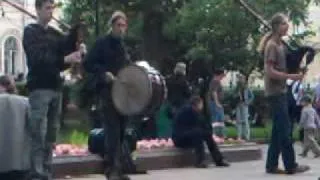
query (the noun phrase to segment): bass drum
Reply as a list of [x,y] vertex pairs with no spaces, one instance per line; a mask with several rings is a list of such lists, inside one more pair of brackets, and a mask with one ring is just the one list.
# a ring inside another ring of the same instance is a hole
[[141,61],[131,65],[130,65],[120,70],[114,83],[112,87],[112,99],[116,109],[123,115],[129,116],[136,115],[154,114],[160,107],[166,98],[167,94],[167,89],[164,77],[160,73],[152,67],[145,61]]

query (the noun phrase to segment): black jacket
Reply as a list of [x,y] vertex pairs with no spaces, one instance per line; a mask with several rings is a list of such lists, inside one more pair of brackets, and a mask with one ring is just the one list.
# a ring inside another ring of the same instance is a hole
[[60,77],[60,73],[64,68],[64,58],[63,45],[64,37],[61,33],[54,29],[49,26],[47,29],[38,24],[31,24],[26,26],[24,30],[23,41],[23,46],[26,54],[28,71],[27,84],[29,91],[37,89],[57,89],[61,88],[62,84],[62,78]]
[[181,75],[173,75],[167,78],[168,97],[169,98],[167,98],[170,104],[176,107],[180,107],[184,105],[189,99],[191,95],[191,88],[185,76]]
[[204,119],[200,112],[196,112],[192,107],[191,105],[187,105],[182,108],[179,111],[175,117],[174,121],[173,122],[173,129],[172,138],[178,138],[182,136],[187,133],[194,128],[200,128],[204,130],[205,131],[210,131],[211,129]]
[[118,71],[127,65],[129,61],[125,48],[121,39],[113,36],[110,34],[98,40],[97,41],[87,55],[85,60],[83,64],[84,69],[88,74],[89,81],[91,82],[88,88],[90,89],[92,88],[98,90],[108,86],[105,80],[105,72],[111,72],[115,76],[117,75]]

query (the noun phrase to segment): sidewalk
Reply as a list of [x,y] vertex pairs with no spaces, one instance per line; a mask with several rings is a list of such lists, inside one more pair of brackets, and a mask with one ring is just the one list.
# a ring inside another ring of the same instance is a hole
[[[305,159],[301,159],[300,157],[297,157],[300,164],[307,164],[311,166],[311,171],[303,174],[293,175],[270,175],[265,173],[264,170],[265,160],[240,163],[235,163],[229,168],[217,168],[213,166],[207,169],[196,169],[192,168],[180,169],[173,169],[161,171],[150,171],[148,175],[131,176],[133,180],[177,180],[181,179],[186,180],[270,180],[318,180],[318,177],[320,177],[320,158],[314,159],[312,154],[310,153],[309,157]],[[74,180],[105,180],[104,176],[98,175],[93,175],[93,176],[71,179]],[[297,155],[300,151],[300,148],[297,146],[296,150]],[[264,151],[266,151],[266,147],[264,147]]]

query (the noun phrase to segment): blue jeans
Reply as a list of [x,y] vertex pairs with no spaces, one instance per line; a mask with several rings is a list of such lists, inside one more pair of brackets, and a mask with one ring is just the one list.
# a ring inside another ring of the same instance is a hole
[[271,111],[273,125],[272,130],[272,135],[268,151],[267,158],[266,167],[269,171],[278,168],[278,161],[280,153],[282,154],[283,163],[286,170],[292,170],[297,167],[295,156],[295,152],[293,147],[292,132],[292,123],[289,117],[288,109],[287,98],[286,94],[279,94],[281,95],[276,95],[268,97],[268,99]]
[[238,105],[236,109],[237,128],[238,139],[239,138],[243,138],[241,139],[249,140],[250,138],[250,129],[249,118],[248,105],[243,103],[242,103]]
[[222,108],[217,106],[215,102],[211,101],[210,103],[210,107],[211,113],[212,114],[211,117],[212,122],[224,122],[224,110],[222,106]]
[[57,91],[49,90],[41,90],[33,90],[29,95],[29,101],[31,112],[30,117],[28,121],[29,130],[31,135],[31,141],[32,145],[31,152],[31,174],[32,180],[52,180],[52,153],[53,145],[56,140],[56,136],[59,129],[59,119],[61,112],[61,92]]
[[[224,113],[224,109],[220,107],[218,107],[214,101],[211,101],[210,103],[211,119],[212,123],[218,122],[219,123],[224,123],[224,117],[225,119]],[[224,127],[218,126],[220,127],[213,127],[213,133],[218,136],[221,137],[225,137],[225,127]]]

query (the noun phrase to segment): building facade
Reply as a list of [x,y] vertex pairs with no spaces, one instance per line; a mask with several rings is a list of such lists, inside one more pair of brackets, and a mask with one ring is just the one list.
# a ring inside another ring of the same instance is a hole
[[[5,2],[1,2],[0,11],[0,75],[5,74],[16,76],[19,74],[23,74],[26,75],[28,70],[26,64],[26,60],[25,55],[22,44],[23,30],[26,25],[30,23],[35,22],[35,20]],[[34,0],[9,0],[14,3],[25,9],[31,13],[35,15]],[[53,14],[56,18],[61,13],[57,11]],[[58,26],[54,21],[50,24],[56,27]]]

